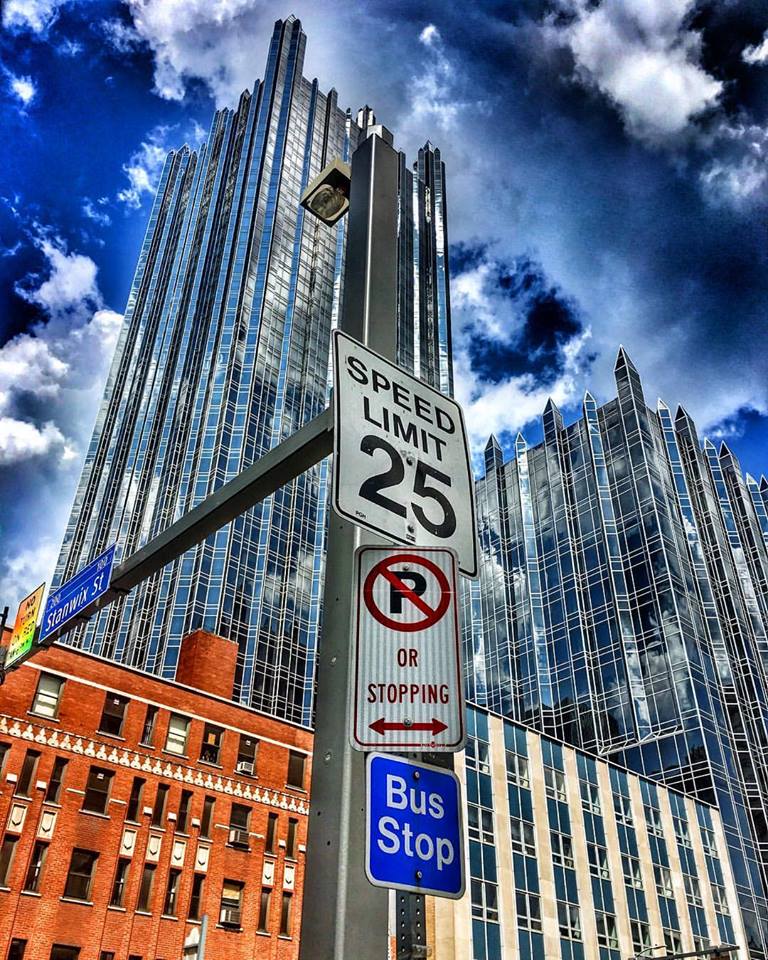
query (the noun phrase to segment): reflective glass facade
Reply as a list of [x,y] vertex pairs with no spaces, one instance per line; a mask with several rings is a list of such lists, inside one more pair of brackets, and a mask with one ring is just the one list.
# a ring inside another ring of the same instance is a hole
[[[587,393],[581,419],[567,428],[551,401],[543,412],[544,442],[531,449],[519,436],[513,461],[505,463],[494,437],[487,444],[484,477],[476,483],[482,554],[480,582],[464,591],[465,650],[469,699],[696,796],[720,809],[751,957],[768,956],[768,913],[765,896],[768,867],[768,708],[766,484],[744,476],[729,449],[699,442],[694,424],[682,408],[674,415],[661,401],[655,410],[646,405],[639,375],[623,349],[614,367],[618,397],[600,407]],[[662,904],[664,940],[675,944],[682,916]],[[656,864],[663,879],[671,847],[656,844]],[[646,815],[653,818],[653,788],[647,785]],[[690,913],[690,923],[700,929],[700,914]],[[689,907],[696,911],[699,900],[692,891]]]
[[[208,140],[196,153],[185,147],[167,157],[138,262],[118,346],[57,567],[58,584],[115,541],[122,558],[129,555],[324,409],[328,401],[330,332],[340,316],[346,225],[327,227],[298,207],[303,188],[333,158],[348,160],[374,118],[367,109],[355,118],[338,107],[336,91],[323,92],[302,74],[306,38],[297,19],[276,23],[262,80],[242,95],[237,109],[216,112]],[[311,721],[315,645],[320,614],[329,466],[325,461],[175,561],[67,638],[86,650],[173,679],[182,636],[199,627],[235,640],[239,647],[235,700],[303,725]],[[399,361],[447,391],[451,388],[444,168],[438,150],[426,144],[411,171],[401,155],[399,203],[400,290],[398,325]]]

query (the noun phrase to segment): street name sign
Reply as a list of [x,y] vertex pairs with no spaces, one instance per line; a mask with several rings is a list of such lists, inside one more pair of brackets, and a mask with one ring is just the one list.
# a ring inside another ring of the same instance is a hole
[[44,583],[20,602],[4,665],[6,669],[11,665],[26,655],[32,647],[40,607],[45,587]]
[[39,640],[41,644],[59,631],[64,624],[76,617],[83,608],[92,603],[105,593],[109,587],[116,545],[111,545],[108,549],[55,591],[49,595],[42,620]]
[[469,577],[477,576],[477,541],[474,492],[466,430],[460,405],[339,330],[333,333],[334,361],[334,438],[333,507],[342,517],[401,544],[450,547],[457,551],[460,570]]
[[366,874],[372,884],[405,891],[456,899],[463,895],[465,887],[461,796],[458,778],[453,772],[402,758],[372,752],[367,758],[367,791]]
[[465,737],[461,642],[458,617],[457,562],[454,551],[441,548],[388,548],[364,546],[355,551],[354,679],[352,689],[350,743],[357,750],[453,752],[463,748]]

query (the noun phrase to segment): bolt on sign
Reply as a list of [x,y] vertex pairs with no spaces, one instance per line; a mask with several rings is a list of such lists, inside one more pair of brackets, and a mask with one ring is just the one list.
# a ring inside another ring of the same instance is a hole
[[44,583],[20,602],[8,649],[5,664],[6,668],[28,653],[32,646],[34,638],[38,615],[45,587]]
[[457,559],[454,551],[440,548],[387,548],[363,546],[355,553],[355,648],[350,741],[357,750],[454,752],[462,749],[465,740],[464,711],[457,587]]
[[462,573],[471,577],[477,576],[477,542],[474,493],[467,438],[460,405],[337,329],[334,333],[334,426],[333,507],[341,516],[398,543],[455,548]]

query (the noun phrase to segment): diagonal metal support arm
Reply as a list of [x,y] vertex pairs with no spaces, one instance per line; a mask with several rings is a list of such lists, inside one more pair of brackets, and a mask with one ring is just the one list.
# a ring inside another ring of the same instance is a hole
[[[333,417],[331,407],[326,410],[286,439],[233,479],[208,496],[205,500],[122,562],[114,571],[109,590],[97,601],[83,608],[77,618],[65,624],[46,639],[46,646],[76,627],[95,613],[165,566],[210,535],[332,453],[333,443]],[[14,664],[14,668],[26,660],[26,655]],[[41,647],[33,646],[30,655]]]

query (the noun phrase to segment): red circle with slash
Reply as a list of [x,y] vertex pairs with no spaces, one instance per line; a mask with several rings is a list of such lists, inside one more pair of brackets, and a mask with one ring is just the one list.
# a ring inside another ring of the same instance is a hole
[[[363,590],[363,596],[366,607],[374,618],[383,625],[399,632],[413,632],[431,627],[441,619],[448,609],[451,599],[451,589],[449,581],[445,574],[436,564],[422,556],[409,554],[400,554],[383,559],[375,565],[367,575]],[[384,577],[406,600],[412,603],[424,615],[423,619],[411,622],[402,622],[394,619],[383,612],[377,605],[374,598],[374,587],[379,576]],[[436,578],[440,591],[440,599],[436,607],[431,606],[401,580],[391,568],[401,563],[409,563],[424,568]]]

